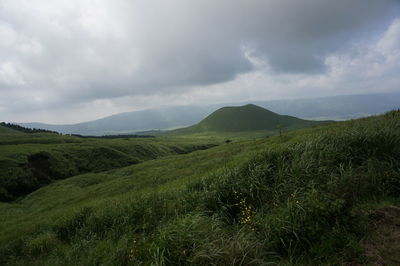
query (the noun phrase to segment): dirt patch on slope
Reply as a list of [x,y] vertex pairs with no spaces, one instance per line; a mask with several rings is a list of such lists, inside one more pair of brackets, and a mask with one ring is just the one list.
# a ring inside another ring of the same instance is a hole
[[385,206],[378,209],[370,215],[371,229],[375,231],[371,239],[366,240],[362,245],[365,249],[365,255],[368,259],[369,265],[400,265],[400,208],[393,206]]

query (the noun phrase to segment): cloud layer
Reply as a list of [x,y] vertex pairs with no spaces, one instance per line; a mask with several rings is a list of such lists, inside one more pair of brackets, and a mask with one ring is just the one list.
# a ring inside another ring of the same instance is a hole
[[0,120],[72,122],[95,118],[115,112],[172,104],[246,100],[279,98],[399,90],[400,13],[398,0],[339,0],[335,1],[301,0],[201,1],[173,0],[163,1],[91,0],[42,0],[38,1],[4,0],[0,5]]

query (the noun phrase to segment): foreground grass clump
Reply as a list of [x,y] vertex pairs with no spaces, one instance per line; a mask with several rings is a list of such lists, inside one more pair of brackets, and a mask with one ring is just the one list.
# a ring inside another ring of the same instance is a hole
[[[179,156],[163,161],[160,169],[164,169],[165,174],[158,177],[148,190],[150,183],[130,192],[103,198],[99,201],[76,204],[62,212],[51,209],[46,210],[49,218],[34,218],[43,214],[28,206],[42,199],[40,193],[30,198],[28,205],[22,205],[20,209],[8,205],[0,206],[0,211],[6,211],[13,223],[24,223],[15,213],[19,211],[32,218],[32,227],[18,233],[6,230],[7,221],[0,221],[0,229],[7,234],[0,238],[0,264],[73,265],[79,264],[130,265],[260,265],[272,263],[292,265],[308,265],[358,263],[368,263],[369,259],[364,252],[363,239],[370,234],[370,215],[379,202],[399,203],[400,187],[400,111],[393,111],[381,116],[345,122],[291,133],[284,136],[240,143],[231,143],[205,151]],[[113,172],[115,183],[122,182],[131,175],[129,168]],[[231,161],[224,163],[218,161],[222,154],[227,154]],[[151,173],[156,163],[156,159],[147,169]],[[190,168],[196,168],[196,176],[189,172]],[[58,186],[70,184],[66,180]]]

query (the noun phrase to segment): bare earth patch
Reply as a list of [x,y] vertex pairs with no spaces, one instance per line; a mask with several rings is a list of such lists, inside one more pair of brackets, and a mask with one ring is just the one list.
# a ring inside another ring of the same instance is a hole
[[393,206],[385,206],[378,209],[370,215],[371,229],[375,231],[371,239],[364,241],[363,245],[365,249],[365,255],[368,259],[370,265],[400,265],[400,208]]

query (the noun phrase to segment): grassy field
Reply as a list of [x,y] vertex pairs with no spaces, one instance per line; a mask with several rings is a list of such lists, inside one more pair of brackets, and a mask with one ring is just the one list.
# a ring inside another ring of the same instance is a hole
[[[0,203],[0,264],[9,265],[255,265],[278,264],[282,265],[363,264],[371,263],[396,264],[396,244],[389,247],[387,234],[398,241],[396,227],[400,190],[400,111],[394,111],[384,115],[285,133],[284,135],[252,140],[235,140],[230,143],[223,143],[223,137],[209,141],[221,145],[205,150],[195,151],[188,154],[165,154],[160,158],[104,172],[82,174],[52,183],[39,189],[16,202]],[[173,140],[184,144],[190,143],[198,145],[206,140],[204,136],[194,140],[187,137]],[[160,145],[172,140],[159,138]]]

